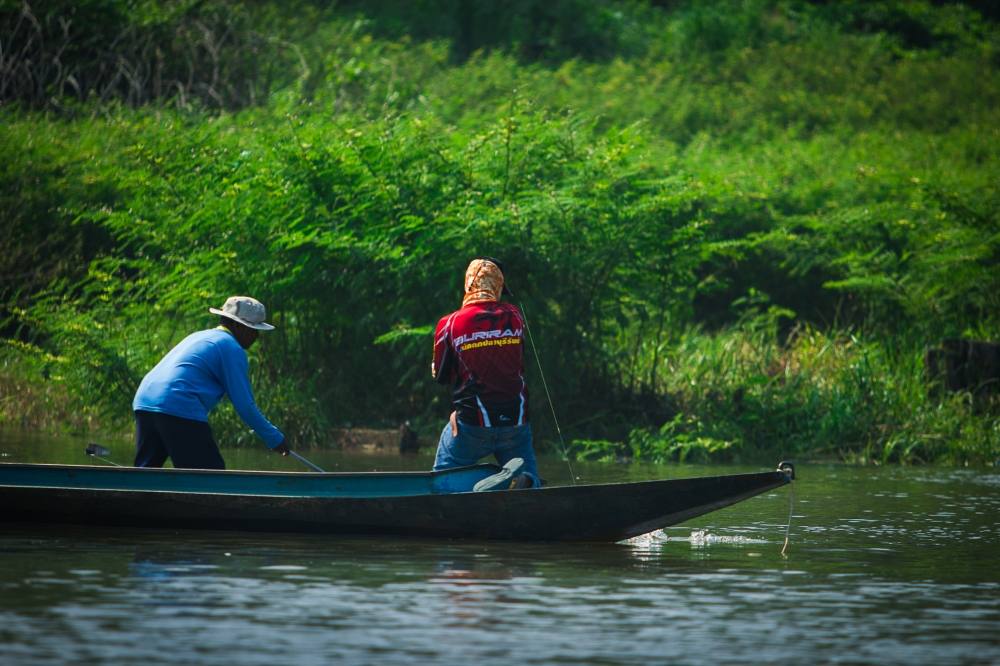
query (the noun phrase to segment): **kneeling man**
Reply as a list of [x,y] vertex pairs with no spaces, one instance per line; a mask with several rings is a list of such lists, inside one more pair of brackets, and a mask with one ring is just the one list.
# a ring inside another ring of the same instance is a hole
[[528,393],[524,375],[523,343],[525,326],[520,310],[513,304],[500,302],[505,277],[498,261],[488,258],[478,258],[471,262],[466,271],[463,303],[460,309],[442,318],[436,327],[432,368],[432,374],[438,382],[451,386],[454,410],[440,437],[434,470],[471,465],[491,454],[505,470],[492,479],[477,484],[476,490],[540,486],[528,415]]

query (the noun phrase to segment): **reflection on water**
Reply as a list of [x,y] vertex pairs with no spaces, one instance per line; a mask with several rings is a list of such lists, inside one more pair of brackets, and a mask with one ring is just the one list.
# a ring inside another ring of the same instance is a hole
[[[876,469],[799,465],[787,558],[781,556],[791,493],[783,488],[679,526],[614,545],[518,544],[226,533],[0,526],[0,663],[144,662],[149,663],[522,663],[611,664],[690,663],[1000,663],[997,629],[1000,625],[1000,482],[993,472],[938,469]],[[589,482],[724,473],[748,468],[577,465],[575,472]],[[383,460],[309,452],[321,465],[352,469],[426,466],[423,459]],[[287,464],[260,452],[226,452],[231,467]],[[48,445],[49,462],[68,462],[78,444]],[[23,460],[44,453],[0,440],[0,450]],[[542,473],[559,483],[559,460],[544,460]]]

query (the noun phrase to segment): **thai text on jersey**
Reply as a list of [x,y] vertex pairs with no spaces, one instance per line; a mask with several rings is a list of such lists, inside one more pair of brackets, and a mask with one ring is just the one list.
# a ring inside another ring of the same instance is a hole
[[523,347],[524,339],[524,323],[520,310],[513,304],[489,301],[471,303],[441,319],[437,326],[434,339],[433,373],[440,383],[452,386],[452,400],[460,420],[466,423],[488,427],[521,425],[528,421],[528,393],[524,377]]

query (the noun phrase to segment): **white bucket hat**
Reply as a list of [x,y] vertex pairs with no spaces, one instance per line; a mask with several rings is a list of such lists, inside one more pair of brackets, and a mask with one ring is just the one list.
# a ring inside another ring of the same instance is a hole
[[256,299],[245,296],[231,296],[225,302],[221,309],[209,308],[209,312],[231,319],[248,327],[259,330],[273,330],[274,326],[264,322],[266,315],[266,310],[264,305]]

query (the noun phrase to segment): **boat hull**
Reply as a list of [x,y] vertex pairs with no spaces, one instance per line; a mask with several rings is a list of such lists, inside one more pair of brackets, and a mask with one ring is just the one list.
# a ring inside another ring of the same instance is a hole
[[[194,529],[547,541],[617,541],[673,525],[789,483],[789,476],[782,472],[773,472],[612,484],[594,484],[496,492],[457,492],[446,489],[435,491],[433,474],[412,473],[324,474],[217,472],[182,470],[145,470],[67,466],[22,465],[27,482],[17,483],[18,474],[10,469],[0,469],[0,500],[7,509],[2,515],[5,522]],[[466,469],[458,486],[494,471],[493,466],[481,465]],[[103,470],[111,470],[101,485],[80,475],[100,476]],[[351,494],[337,494],[336,485],[351,486]],[[255,482],[272,492],[254,491]],[[67,481],[76,468],[77,483]],[[199,482],[196,490],[190,489],[192,477]],[[407,494],[424,486],[428,491]],[[212,488],[227,487],[224,493]],[[323,485],[334,490],[319,491]]]

